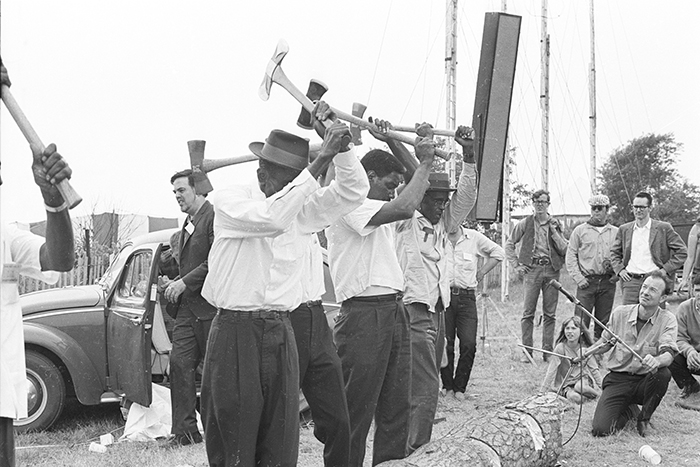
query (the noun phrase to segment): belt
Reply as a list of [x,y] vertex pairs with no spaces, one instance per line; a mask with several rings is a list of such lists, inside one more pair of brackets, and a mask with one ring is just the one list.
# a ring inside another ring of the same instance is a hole
[[403,293],[399,292],[400,293],[388,294],[377,295],[371,296],[358,296],[352,297],[346,300],[347,301],[372,302],[398,301],[400,301],[403,297]]
[[628,271],[628,275],[632,278],[637,279],[642,279],[646,277],[646,274],[629,273]]
[[475,293],[475,289],[471,288],[465,288],[451,287],[451,294],[454,295],[468,295],[470,294],[474,295]]
[[552,263],[551,262],[550,258],[546,257],[540,257],[536,258],[533,258],[532,260],[532,264],[541,265],[549,265]]
[[316,300],[303,302],[298,306],[304,306],[308,308],[310,308],[322,305],[322,300],[318,299],[320,300]]
[[591,274],[584,276],[588,279],[603,279],[610,278],[613,276],[610,274]]
[[277,319],[288,318],[290,313],[289,311],[263,310],[246,311],[238,310],[233,310],[220,308],[216,311],[219,313],[225,312],[234,314],[234,316],[240,319]]

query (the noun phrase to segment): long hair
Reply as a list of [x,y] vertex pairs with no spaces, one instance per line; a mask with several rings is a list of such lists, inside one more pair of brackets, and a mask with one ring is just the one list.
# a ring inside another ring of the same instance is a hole
[[559,335],[556,341],[556,343],[566,342],[565,330],[566,326],[571,322],[573,322],[575,326],[579,328],[580,332],[579,342],[587,346],[591,346],[593,343],[593,341],[588,330],[584,328],[580,317],[576,316],[573,316],[566,320],[562,323]]

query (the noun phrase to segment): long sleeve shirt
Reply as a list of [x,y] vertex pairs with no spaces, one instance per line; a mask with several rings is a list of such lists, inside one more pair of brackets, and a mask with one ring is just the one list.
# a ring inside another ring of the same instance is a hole
[[427,305],[430,311],[435,312],[435,307],[440,297],[445,308],[450,305],[450,282],[446,253],[447,237],[449,233],[457,229],[474,206],[476,199],[476,174],[474,164],[465,163],[456,190],[438,223],[434,226],[423,215],[416,211],[411,219],[396,222],[397,242],[397,253],[405,277],[404,304],[422,303]]
[[[659,308],[643,326],[638,334],[637,329],[637,321],[640,305],[621,305],[613,310],[608,325],[609,329],[631,347],[638,354],[643,358],[647,355],[658,356],[665,352],[669,352],[672,356],[678,353],[677,338],[678,327],[676,317],[669,311]],[[610,371],[623,372],[634,374],[645,374],[649,372],[633,354],[622,344],[617,343],[611,351],[607,363],[607,367]],[[605,329],[601,337],[606,340],[611,340],[613,335]]]
[[249,311],[264,309],[270,310],[291,311],[301,302],[301,290],[278,301],[276,292],[268,289],[271,282],[271,270],[274,257],[273,239],[286,231],[300,214],[310,194],[320,187],[307,170],[303,170],[295,179],[278,192],[267,198],[257,185],[243,185],[215,191],[210,198],[215,209],[214,230],[214,241],[208,257],[209,271],[202,290],[202,296],[214,306],[220,308]]
[[450,240],[447,244],[448,273],[449,273],[451,287],[455,287],[465,289],[476,288],[478,284],[477,278],[478,260],[479,257],[501,261],[505,260],[505,253],[503,248],[476,230],[464,228],[463,227],[456,233],[457,237],[453,244],[453,235],[449,236]]
[[678,307],[676,315],[678,326],[678,331],[677,344],[680,353],[687,357],[694,352],[700,352],[700,301],[697,297],[682,302]]
[[613,274],[611,263],[610,249],[616,237],[618,228],[610,224],[600,227],[596,227],[587,223],[583,223],[574,228],[569,240],[566,256],[566,267],[575,282],[580,286],[584,281],[586,276],[593,275]]

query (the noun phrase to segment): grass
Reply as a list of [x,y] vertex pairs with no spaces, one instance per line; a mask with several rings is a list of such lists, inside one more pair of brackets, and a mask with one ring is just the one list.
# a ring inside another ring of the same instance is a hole
[[[465,402],[441,398],[436,418],[446,418],[434,426],[433,439],[439,438],[471,417],[495,411],[507,403],[523,399],[537,393],[546,369],[540,354],[535,353],[536,365],[519,363],[520,354],[519,341],[513,334],[519,335],[522,297],[522,285],[512,284],[510,302],[501,303],[496,289],[492,295],[500,315],[488,299],[479,299],[480,320],[484,309],[488,316],[488,330],[485,341],[479,344],[475,365],[467,392],[469,396]],[[17,464],[21,466],[73,466],[77,467],[146,466],[187,466],[198,467],[208,465],[203,444],[172,450],[161,449],[154,443],[118,443],[109,447],[105,454],[89,452],[88,445],[102,434],[113,432],[116,439],[123,433],[123,424],[117,403],[94,407],[84,407],[72,402],[57,423],[50,431],[16,436]],[[652,429],[645,439],[640,438],[633,425],[614,436],[596,439],[589,433],[596,402],[583,404],[579,423],[579,407],[573,405],[565,412],[562,432],[564,441],[574,436],[564,447],[559,460],[561,466],[586,466],[608,467],[648,465],[636,454],[642,445],[648,444],[661,455],[663,466],[700,466],[700,413],[674,407],[680,392],[672,381],[665,397],[652,418]],[[314,438],[311,423],[302,422],[298,466],[322,467],[322,445]],[[560,296],[557,327],[558,334],[561,321],[573,314],[573,306]],[[567,290],[575,291],[571,279],[563,273],[561,282]],[[539,342],[541,327],[535,329],[535,343]],[[674,311],[678,301],[670,303],[669,309]],[[365,458],[365,466],[369,466],[371,459]]]

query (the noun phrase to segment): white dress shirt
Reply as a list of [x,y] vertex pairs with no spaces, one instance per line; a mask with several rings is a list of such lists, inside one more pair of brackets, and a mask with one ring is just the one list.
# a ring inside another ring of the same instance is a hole
[[633,228],[631,245],[630,258],[626,269],[629,273],[638,274],[644,274],[658,269],[651,255],[649,239],[650,235],[651,219],[649,219],[643,227],[639,227],[635,221]]
[[448,242],[447,249],[448,270],[450,278],[451,287],[466,289],[475,289],[478,284],[476,273],[478,269],[478,257],[494,259],[502,262],[505,258],[505,253],[503,248],[478,231],[462,227],[459,235],[455,243]]
[[376,226],[368,225],[369,221],[387,202],[373,199],[366,199],[361,206],[332,224],[327,230],[331,276],[334,284],[336,299],[340,302],[361,294],[371,287],[379,287],[398,292],[403,291],[404,285],[403,274],[396,255],[395,240],[395,232],[393,223]]

